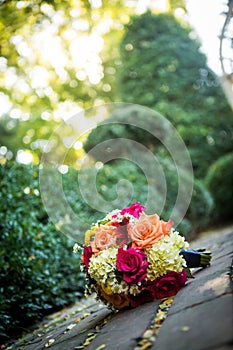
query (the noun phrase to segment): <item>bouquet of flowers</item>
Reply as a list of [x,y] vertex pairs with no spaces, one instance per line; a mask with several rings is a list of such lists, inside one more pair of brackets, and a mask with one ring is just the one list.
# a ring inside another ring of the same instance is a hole
[[[96,292],[98,297],[110,306],[116,309],[122,309],[128,307],[135,307],[143,303],[175,295],[191,275],[189,268],[194,267],[207,266],[210,262],[211,257],[210,253],[188,250],[189,245],[176,229],[172,228],[173,223],[170,219],[167,223],[156,214],[148,216],[145,212],[145,207],[136,202],[129,207],[121,210],[117,209],[111,212],[103,219],[92,225],[91,229],[85,233],[85,242],[81,259],[87,282],[87,293]],[[78,245],[74,245],[74,251],[77,250]]]

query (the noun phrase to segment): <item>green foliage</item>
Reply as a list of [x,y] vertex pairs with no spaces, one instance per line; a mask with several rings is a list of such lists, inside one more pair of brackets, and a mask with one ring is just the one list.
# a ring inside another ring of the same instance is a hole
[[169,4],[172,11],[174,12],[177,8],[182,8],[186,13],[186,1],[184,0],[169,0]]
[[118,88],[119,98],[123,101],[148,106],[162,113],[170,120],[180,133],[190,151],[194,167],[195,175],[199,177],[204,177],[208,167],[207,159],[212,162],[225,153],[231,151],[232,147],[233,123],[233,114],[214,73],[206,66],[206,57],[199,50],[199,43],[190,38],[190,28],[182,26],[172,15],[166,14],[154,15],[148,12],[140,16],[134,16],[126,28],[126,32],[121,44],[121,58],[122,64],[119,70]]
[[[148,186],[147,181],[141,169],[135,164],[129,161],[120,160],[113,164],[106,164],[99,170],[93,179],[92,169],[87,167],[87,168],[80,171],[73,169],[69,169],[69,172],[63,176],[64,186],[64,193],[67,200],[73,211],[79,215],[80,219],[86,222],[90,225],[98,220],[103,218],[107,213],[109,211],[117,208],[121,208],[128,205],[134,201],[141,201],[141,203],[145,203],[147,199]],[[101,207],[99,199],[93,195],[91,188],[93,180],[99,196],[99,198],[103,198],[108,203],[109,201],[109,208]],[[82,172],[83,177],[82,184],[78,184],[78,175]],[[128,183],[120,183],[121,180],[125,180],[132,185],[128,187]],[[121,200],[121,194],[124,193],[124,204]],[[82,196],[83,193],[88,201],[87,203]],[[114,204],[111,202],[116,201]]]
[[166,137],[168,126],[160,116],[155,112],[147,108],[143,108],[142,106],[122,104],[121,108],[119,108],[112,112],[109,118],[100,124],[90,132],[84,144],[85,151],[100,161],[105,159],[109,152],[109,147],[111,150],[111,157],[113,158],[120,155],[124,156],[130,153],[130,149],[132,148],[132,144],[129,143],[128,148],[125,142],[117,142],[117,139],[122,138],[128,140],[134,140],[139,145],[143,145],[153,151]]
[[[128,188],[126,183],[121,185],[121,190],[125,195],[124,197],[126,201],[125,206],[132,202],[139,201],[142,203],[146,203],[148,192],[148,181],[140,168],[135,164],[129,161],[122,160],[110,165],[106,164],[99,172],[96,185],[99,192],[106,200],[111,201],[115,200],[119,194],[119,188],[117,192],[117,184],[123,179],[129,182],[133,187],[133,192]],[[118,204],[118,208],[122,208],[122,204],[120,201]],[[154,196],[156,192],[155,190]]]
[[[56,126],[67,114],[71,116],[81,109],[90,108],[96,101],[105,103],[113,100],[116,65],[115,60],[119,58],[118,49],[119,42],[122,35],[122,20],[124,24],[128,19],[128,13],[134,12],[133,8],[118,0],[113,3],[107,2],[93,2],[85,0],[71,1],[37,0],[39,1],[0,1],[0,83],[1,87],[0,100],[4,107],[0,114],[0,133],[1,139],[0,146],[5,146],[16,155],[18,149],[28,149],[33,153],[41,153],[43,142],[48,139]],[[124,7],[124,15],[121,14]]]
[[211,215],[213,214],[214,204],[213,196],[207,188],[202,180],[197,180],[197,179],[194,181],[193,192],[190,205],[188,211],[186,215],[188,219],[192,222],[192,226],[193,232],[206,228],[211,221]]
[[207,172],[208,164],[215,161],[220,156],[232,149],[231,136],[233,132],[233,114],[226,112],[227,120],[225,118],[225,113],[218,118],[217,119],[213,113],[211,115],[212,125],[210,125],[211,120],[207,123],[207,116],[205,120],[197,110],[189,111],[188,113],[177,104],[175,103],[170,103],[166,101],[160,101],[156,106],[156,110],[161,113],[171,121],[182,138],[190,154],[195,175],[199,178],[203,178]]
[[6,165],[0,167],[1,193],[0,205],[1,209],[0,217],[1,257],[0,266],[1,292],[0,296],[1,308],[1,335],[8,334],[12,329],[16,331],[33,320],[38,319],[45,314],[72,302],[82,295],[84,287],[83,275],[80,271],[79,257],[73,255],[72,250],[73,242],[61,233],[56,231],[54,226],[49,220],[40,198],[37,168],[24,166],[8,162]]
[[[99,196],[109,203],[109,211],[114,209],[126,206],[135,201],[139,201],[148,208],[146,210],[149,215],[156,212],[165,220],[168,220],[176,203],[178,191],[178,176],[176,167],[173,161],[162,153],[157,157],[166,181],[166,189],[162,186],[159,178],[150,163],[150,159],[144,161],[146,165],[143,170],[136,164],[127,160],[117,160],[105,165],[98,171],[95,183]],[[189,238],[194,236],[201,229],[206,227],[210,221],[213,208],[213,198],[200,180],[195,180],[191,202],[188,210],[183,221],[179,224],[178,228],[182,234]],[[78,213],[83,212],[86,220],[92,222],[102,218],[106,212],[101,212],[101,207],[96,198],[91,191],[91,183],[93,180],[90,167],[85,170],[85,183],[82,184],[86,191],[86,198],[89,198],[89,206],[82,201],[80,192],[78,195],[76,186],[74,184],[78,175],[78,171],[72,170],[70,174],[65,176],[70,179],[74,178],[73,184],[69,189],[65,187],[65,192],[72,209]],[[74,203],[70,192],[75,191],[78,199]],[[90,208],[97,208],[100,210],[94,210]],[[178,206],[178,210],[183,210]]]
[[[178,228],[183,235],[188,237],[189,239],[195,237],[198,231],[206,227],[211,221],[211,216],[213,211],[214,205],[213,197],[212,196],[201,180],[195,179],[193,185],[193,189],[190,202],[187,213],[186,213],[183,221],[179,224]],[[175,205],[179,189],[179,185],[178,178],[177,169],[174,163],[171,158],[167,156],[161,151],[159,157],[159,162],[162,167],[166,178],[167,190],[166,200],[162,216],[168,220],[170,218],[171,212]],[[185,180],[185,173],[183,177]]]
[[[121,65],[118,71],[119,75],[117,90],[119,98],[126,102],[148,106],[164,115],[174,126],[184,141],[191,157],[195,176],[193,192],[191,203],[185,218],[180,227],[183,232],[194,232],[206,227],[210,222],[214,205],[212,196],[201,179],[205,177],[209,164],[232,149],[233,121],[233,115],[214,74],[207,66],[205,56],[199,52],[199,42],[190,39],[190,28],[183,26],[172,16],[167,14],[154,15],[149,12],[140,16],[134,16],[126,27],[126,31],[121,44]],[[143,114],[137,106],[131,106],[121,110],[119,114],[113,112],[109,118],[90,133],[84,146],[85,150],[97,160],[105,162],[110,151],[112,157],[111,166],[115,169],[115,158],[120,155],[126,158],[129,153],[126,142],[117,142],[118,137],[136,141],[147,148],[155,154],[165,173],[167,186],[167,196],[163,216],[168,219],[177,197],[178,183],[175,166],[172,161],[168,152],[151,134],[142,129],[149,117]],[[167,130],[160,124],[161,130],[160,134],[162,142]],[[145,120],[141,130],[133,125],[135,121],[140,125],[140,120]],[[141,194],[139,188],[143,188],[142,184],[136,186],[138,198]],[[139,183],[140,177],[136,171]],[[125,122],[131,124],[126,126]],[[119,174],[123,171],[119,169]]]
[[[140,16],[134,16],[129,24],[126,28],[126,32],[121,45],[122,70],[119,72],[120,96],[127,102],[131,102],[152,107],[158,102],[162,100],[166,100],[170,102],[179,102],[180,106],[190,109],[191,96],[193,97],[192,104],[200,104],[199,96],[206,90],[205,83],[201,84],[202,80],[200,69],[204,69],[206,63],[206,59],[204,55],[198,52],[199,44],[189,38],[190,29],[184,28],[175,19],[172,15],[166,14],[154,15],[148,12]],[[214,85],[214,78],[210,71],[206,71],[208,82],[210,86]],[[202,92],[196,85],[199,82],[202,86]]]
[[213,197],[215,202],[215,210],[214,215],[215,219],[221,222],[221,220],[225,219],[232,220],[233,196],[233,188],[232,184],[233,174],[233,153],[229,153],[218,159],[218,160],[210,166],[207,174],[205,180],[206,185]]

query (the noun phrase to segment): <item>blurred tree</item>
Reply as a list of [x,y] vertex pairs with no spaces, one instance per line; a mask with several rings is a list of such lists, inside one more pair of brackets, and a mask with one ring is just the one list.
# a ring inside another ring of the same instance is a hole
[[[135,13],[136,5],[130,5],[122,0],[110,2],[88,1],[74,1],[70,0],[65,3],[53,1],[5,1],[1,3],[0,22],[1,41],[0,46],[0,83],[2,87],[0,98],[2,109],[0,119],[0,146],[5,146],[16,154],[18,149],[27,149],[39,155],[47,139],[59,123],[80,111],[93,105],[120,100],[127,102],[134,102],[157,109],[167,116],[179,130],[190,149],[194,165],[198,175],[203,176],[206,165],[201,161],[204,153],[213,161],[220,155],[229,151],[232,131],[232,117],[221,90],[217,85],[216,78],[206,65],[206,58],[198,52],[199,44],[189,38],[190,29],[179,24],[172,16],[166,15],[156,16],[148,13],[134,18],[126,28],[127,32],[122,41],[120,56],[118,45],[124,33],[123,25],[128,23],[130,14]],[[184,1],[170,0],[169,5],[172,12],[179,8],[185,9]],[[72,146],[69,152],[69,162],[72,163],[77,156],[77,152]],[[195,144],[202,144],[204,152],[199,153]],[[196,124],[203,125],[197,133]],[[118,73],[121,77],[116,84]],[[67,135],[73,131],[67,130]],[[68,148],[64,143],[63,148]]]
[[126,32],[121,44],[121,58],[122,64],[118,71],[118,88],[119,98],[125,102],[136,103],[153,108],[163,113],[178,129],[190,151],[195,172],[200,177],[204,176],[208,166],[206,160],[212,161],[232,150],[233,124],[233,115],[215,75],[208,67],[206,63],[206,57],[199,50],[200,45],[197,41],[190,38],[191,29],[187,25],[179,23],[172,15],[166,14],[154,15],[149,12],[139,16],[134,16],[127,27]]
[[169,0],[169,2],[170,8],[172,12],[176,10],[177,9],[182,9],[185,13],[186,11],[186,1],[184,0]]
[[[87,153],[100,161],[105,162],[105,159],[109,157],[109,153],[111,153],[111,157],[114,161],[115,157],[128,155],[132,148],[132,144],[126,145],[125,140],[117,141],[117,139],[122,138],[135,141],[134,148],[138,146],[144,145],[153,151],[165,140],[169,127],[161,116],[155,112],[142,106],[123,104],[117,104],[114,111],[109,111],[110,117],[98,125],[88,136],[84,144],[84,148]],[[157,129],[156,130],[157,139],[153,134],[148,131]],[[146,122],[146,129],[145,126],[145,120]]]
[[[3,106],[0,117],[1,146],[6,146],[15,153],[19,148],[30,149],[35,153],[35,143],[38,147],[36,153],[41,153],[41,146],[59,122],[82,110],[99,103],[113,100],[112,93],[112,77],[115,72],[112,64],[104,69],[102,63],[112,53],[105,46],[105,41],[110,42],[110,31],[114,34],[113,47],[122,35],[122,22],[126,23],[130,17],[126,14],[134,10],[130,7],[124,6],[124,15],[119,15],[122,11],[123,0],[116,0],[112,2],[90,1],[79,0],[75,2],[71,0],[64,2],[42,0],[37,2],[31,1],[1,1],[0,24],[0,83],[1,87],[0,98],[0,104]],[[9,133],[15,137],[9,137]]]
[[225,18],[223,26],[221,31],[220,38],[220,45],[219,49],[220,59],[222,71],[222,75],[221,80],[225,93],[233,110],[233,33],[231,29],[233,24],[233,0],[228,0],[226,5],[227,10],[223,14]]

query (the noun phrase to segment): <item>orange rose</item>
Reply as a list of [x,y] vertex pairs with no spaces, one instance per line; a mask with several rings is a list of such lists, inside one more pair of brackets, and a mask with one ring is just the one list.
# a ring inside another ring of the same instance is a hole
[[128,224],[128,233],[132,241],[132,247],[141,249],[145,248],[149,248],[160,239],[169,233],[173,224],[172,220],[165,222],[159,218],[158,214],[151,215],[147,215],[143,212],[140,217],[138,222],[134,224]]
[[108,302],[114,305],[115,309],[121,310],[122,309],[130,305],[130,300],[126,294],[122,293],[109,294],[105,293],[101,287],[99,287],[100,292],[103,298]]
[[112,303],[116,309],[120,310],[130,305],[130,299],[126,296],[128,295],[121,293],[123,294],[113,294],[112,299]]
[[112,247],[116,245],[116,233],[117,229],[116,227],[109,224],[105,224],[107,225],[100,225],[95,234],[93,242],[90,242],[92,249],[93,253],[96,255],[101,251],[110,247]]

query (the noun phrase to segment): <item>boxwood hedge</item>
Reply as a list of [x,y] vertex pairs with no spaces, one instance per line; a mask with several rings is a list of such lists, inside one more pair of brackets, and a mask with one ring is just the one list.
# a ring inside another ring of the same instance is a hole
[[[165,193],[158,180],[152,170],[147,170],[148,176],[146,177],[142,170],[133,162],[125,160],[120,160],[105,164],[102,168],[100,168],[96,177],[96,187],[101,197],[110,202],[118,199],[118,208],[122,208],[121,196],[118,196],[123,192],[124,194],[123,199],[128,201],[126,205],[134,201],[139,201],[143,204],[147,203],[148,187],[150,194],[150,203],[153,203],[153,208],[147,207],[147,211],[151,213],[154,207],[164,220],[168,220],[176,202],[178,187],[178,179],[176,166],[172,160],[166,156],[156,155],[165,177],[167,188]],[[187,213],[177,229],[189,239],[195,236],[197,232],[206,227],[210,221],[214,204],[212,196],[202,181],[194,179],[193,190],[190,204]],[[94,221],[103,217],[104,214],[96,211],[92,211],[85,203],[81,203],[81,193],[78,194],[79,200],[74,197],[74,188],[78,193],[78,189],[74,186],[77,181],[78,173],[74,169],[69,171],[65,176],[67,184],[64,189],[69,203],[74,211],[80,212],[81,207],[84,209],[86,221],[90,221],[90,217]],[[91,169],[86,168],[85,181],[82,185],[88,193],[91,181],[93,181]],[[89,197],[94,207],[99,208],[97,199],[91,193]],[[162,202],[165,194],[165,204],[161,213],[161,204]],[[118,182],[123,179],[127,180],[128,184]]]
[[0,334],[5,340],[15,332],[19,331],[30,322],[38,319],[45,314],[77,300],[82,295],[84,288],[84,277],[80,271],[79,256],[72,254],[73,242],[64,235],[56,230],[54,226],[49,220],[40,198],[38,176],[38,168],[8,162],[0,168],[1,195],[0,200],[1,211],[0,216],[0,287],[0,302],[1,306],[0,317],[1,321]]
[[233,188],[232,184],[233,174],[233,151],[221,157],[214,163],[210,167],[207,173],[205,180],[206,186],[209,190],[214,198],[215,203],[215,207],[214,217],[216,221],[232,220],[233,196]]

